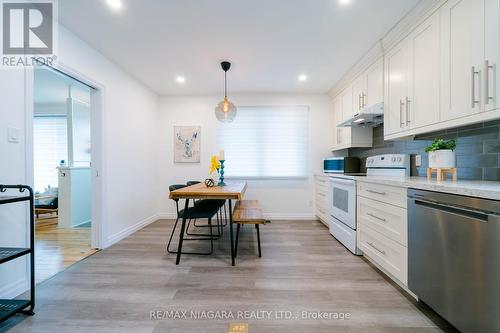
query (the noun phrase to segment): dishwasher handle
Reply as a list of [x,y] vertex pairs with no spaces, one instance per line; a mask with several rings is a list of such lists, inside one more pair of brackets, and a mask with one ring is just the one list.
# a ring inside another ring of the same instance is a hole
[[488,222],[490,216],[494,215],[489,212],[481,210],[459,206],[450,205],[421,199],[417,198],[413,198],[416,205],[424,206],[430,208],[439,210],[458,215],[466,217],[471,219],[480,220],[484,222]]

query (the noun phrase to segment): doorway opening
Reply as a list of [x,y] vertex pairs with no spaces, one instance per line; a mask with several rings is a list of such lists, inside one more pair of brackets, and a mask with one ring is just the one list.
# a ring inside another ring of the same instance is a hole
[[75,79],[49,67],[42,66],[34,69],[33,94],[33,161],[35,200],[35,274],[37,282],[45,280],[97,251],[92,245],[93,224],[92,217],[92,154],[91,150],[92,120],[92,100],[93,88]]

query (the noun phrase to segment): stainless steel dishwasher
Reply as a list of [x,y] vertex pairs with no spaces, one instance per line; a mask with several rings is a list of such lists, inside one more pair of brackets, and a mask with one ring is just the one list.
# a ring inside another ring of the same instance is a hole
[[462,332],[500,332],[500,201],[484,199],[419,190],[408,189],[408,285],[410,290],[417,295],[419,299],[428,305]]

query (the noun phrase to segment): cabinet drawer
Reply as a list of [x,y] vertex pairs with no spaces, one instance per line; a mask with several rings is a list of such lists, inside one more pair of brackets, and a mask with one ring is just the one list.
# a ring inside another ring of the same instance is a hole
[[358,222],[361,227],[368,226],[389,238],[399,243],[404,246],[407,246],[407,210],[403,208],[391,205],[378,201],[362,197],[358,197]]
[[364,226],[359,229],[360,235],[360,241],[359,248],[372,260],[379,265],[394,277],[407,286],[407,260],[408,253],[407,248],[381,234],[367,226]]
[[372,199],[384,202],[390,204],[405,208],[407,207],[407,192],[406,188],[402,187],[397,187],[385,185],[375,184],[370,183],[358,182],[357,188],[358,194],[363,197]]

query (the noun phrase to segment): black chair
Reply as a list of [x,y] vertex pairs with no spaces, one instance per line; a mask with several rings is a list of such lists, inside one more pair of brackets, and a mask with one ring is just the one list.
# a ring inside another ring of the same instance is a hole
[[[198,200],[194,200],[194,206],[204,209],[211,209],[217,207],[218,212],[217,215],[217,225],[215,226],[212,225],[211,227],[218,227],[218,236],[220,236],[224,233],[221,225],[221,221],[224,220],[224,226],[228,225],[227,224],[227,216],[225,204],[226,200],[208,199],[200,199]],[[186,234],[193,236],[209,236],[206,234],[201,234],[189,232],[189,228],[191,224],[191,219],[186,226]],[[196,218],[193,222],[194,227],[199,227],[206,228],[210,226],[207,224],[204,225],[196,224]],[[186,186],[190,186],[201,183],[200,181],[188,181]],[[222,210],[220,209],[225,208]]]
[[[180,219],[184,218],[184,217],[190,221],[193,219],[208,219],[208,224],[210,227],[210,235],[198,235],[201,236],[209,236],[207,237],[203,237],[189,238],[183,237],[183,240],[210,240],[211,246],[210,252],[181,252],[182,254],[209,255],[213,253],[213,241],[218,239],[218,235],[214,235],[212,229],[212,219],[217,213],[219,209],[217,206],[207,206],[193,207],[189,207],[186,209],[179,210],[179,199],[174,199],[176,205],[177,217],[176,221],[168,242],[167,247],[167,253],[177,254],[179,252],[170,250],[170,246],[178,223]],[[185,187],[188,185],[169,185],[169,191],[174,191]]]

